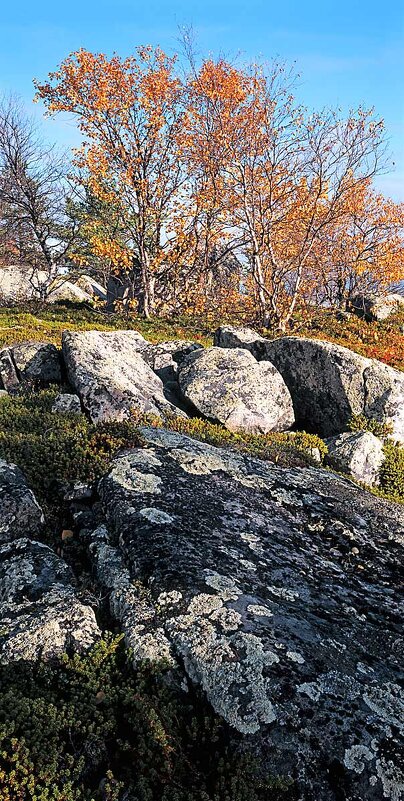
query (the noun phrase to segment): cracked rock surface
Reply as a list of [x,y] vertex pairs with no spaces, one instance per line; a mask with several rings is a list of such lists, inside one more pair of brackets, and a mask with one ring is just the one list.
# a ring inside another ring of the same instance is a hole
[[184,414],[172,405],[165,397],[163,383],[143,359],[140,351],[149,343],[136,331],[113,331],[109,332],[88,331],[84,332],[63,332],[63,352],[70,384],[80,397],[84,407],[93,422],[99,422],[109,420],[122,420],[130,417],[132,409],[161,416],[170,413]]
[[0,545],[0,659],[3,663],[21,660],[34,661],[38,659],[51,660],[70,650],[85,651],[98,639],[100,633],[93,610],[78,599],[74,586],[74,579],[69,567],[47,546],[26,538]]
[[307,801],[378,801],[385,798],[399,801],[404,797],[403,742],[404,703],[401,671],[403,660],[402,603],[398,579],[404,532],[404,508],[373,497],[350,482],[320,469],[282,469],[243,455],[219,449],[161,429],[143,429],[148,448],[128,451],[116,458],[108,475],[100,482],[100,493],[109,526],[96,532],[91,547],[98,577],[110,593],[111,611],[122,623],[136,658],[159,659],[162,654],[202,688],[214,709],[254,748],[265,767],[296,780],[300,799]]

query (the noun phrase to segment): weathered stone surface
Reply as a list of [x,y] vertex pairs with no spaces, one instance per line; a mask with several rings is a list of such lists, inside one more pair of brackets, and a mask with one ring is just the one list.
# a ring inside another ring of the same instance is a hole
[[281,374],[291,394],[297,423],[299,427],[326,437],[335,435],[346,429],[347,423],[352,416],[362,414],[391,425],[394,439],[404,442],[404,373],[375,360],[368,359],[344,347],[325,341],[290,336],[264,341],[257,335],[258,346],[257,357],[272,362]]
[[41,658],[47,660],[52,659],[70,649],[84,652],[100,635],[93,610],[78,600],[73,585],[73,576],[69,568],[49,547],[25,538],[0,546],[0,661],[13,662],[21,659],[32,661]]
[[394,293],[390,293],[386,295],[358,295],[352,298],[350,302],[350,308],[359,316],[364,317],[369,320],[383,321],[401,309],[404,309],[404,295]]
[[15,366],[11,354],[10,350],[7,348],[0,351],[0,386],[8,392],[12,392],[18,389],[19,381]]
[[265,353],[265,347],[268,340],[261,336],[255,330],[245,327],[235,327],[228,325],[223,325],[216,330],[214,336],[214,345],[218,347],[227,348],[243,348],[249,350],[259,360]]
[[290,394],[279,372],[268,362],[259,363],[247,350],[212,347],[195,351],[184,359],[179,367],[178,377],[180,388],[186,400],[193,404],[198,412],[212,421],[221,423],[233,431],[249,431],[255,433],[264,433],[287,430],[294,424],[293,406]]
[[44,520],[42,511],[32,491],[28,487],[24,475],[17,466],[0,459],[0,543],[9,541],[24,536],[34,536],[41,530]]
[[109,420],[122,420],[130,417],[132,409],[161,416],[168,413],[181,413],[164,397],[162,381],[145,362],[140,352],[147,343],[139,333],[134,331],[114,331],[110,332],[88,331],[83,333],[63,332],[63,351],[70,383],[81,399],[84,407],[94,422]]
[[149,429],[142,432],[150,447],[127,452],[116,459],[99,487],[111,534],[99,530],[93,543],[97,568],[111,592],[112,610],[124,624],[136,658],[160,658],[161,651],[182,665],[190,680],[202,687],[214,709],[244,736],[244,744],[255,749],[265,767],[296,779],[299,799],[329,801],[379,801],[384,798],[398,801],[404,796],[402,746],[399,739],[404,719],[400,673],[404,646],[397,569],[403,554],[404,508],[377,499],[351,482],[320,469],[281,469],[234,452],[218,449],[171,432]]
[[17,345],[11,348],[12,359],[17,370],[17,373],[20,381],[27,381],[36,382],[44,386],[54,383],[61,383],[61,370],[59,356],[57,349],[53,344],[36,342],[25,342]]
[[52,285],[49,290],[47,298],[47,302],[51,304],[62,301],[69,301],[75,303],[92,303],[92,295],[87,292],[72,282],[65,280],[56,280]]
[[201,344],[186,340],[175,340],[163,342],[156,344],[150,344],[143,348],[141,352],[143,357],[147,363],[161,379],[165,383],[177,381],[178,368],[187,355],[202,348]]
[[74,394],[62,393],[57,395],[52,406],[52,413],[73,413],[77,414],[81,412],[81,404],[79,396]]
[[370,485],[378,484],[379,470],[385,458],[382,441],[371,433],[366,431],[359,432],[346,432],[327,440],[328,452],[325,458],[326,464],[341,472],[347,473],[357,480]]
[[84,290],[87,294],[100,300],[105,301],[107,300],[107,291],[105,287],[97,281],[94,277],[87,275],[81,275],[77,281],[76,284],[79,288]]
[[70,568],[53,550],[44,544],[25,537],[0,545],[0,603],[19,603],[26,600],[35,601],[51,590],[56,584],[62,587],[70,587],[74,582],[74,577]]
[[9,265],[0,268],[0,300],[4,303],[11,303],[25,301],[29,299],[39,299],[40,295],[40,287],[44,285],[48,282],[48,276],[46,272],[38,270],[34,270],[27,265]]

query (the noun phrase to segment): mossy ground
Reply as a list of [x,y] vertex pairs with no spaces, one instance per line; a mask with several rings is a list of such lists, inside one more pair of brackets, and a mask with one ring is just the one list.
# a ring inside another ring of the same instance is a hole
[[[132,313],[128,315],[110,314],[78,304],[65,302],[48,306],[29,305],[0,308],[0,347],[27,340],[48,341],[60,346],[62,330],[87,330],[91,329],[108,330],[131,329],[137,330],[153,343],[171,339],[191,339],[206,345],[212,344],[212,333],[218,325],[226,323],[250,325],[248,321],[208,317],[154,318],[147,320]],[[378,359],[398,369],[404,370],[404,311],[399,313],[382,322],[368,322],[353,315],[342,319],[333,310],[319,309],[296,315],[287,333],[290,334],[325,339],[347,347],[367,357]],[[256,330],[270,338],[280,335],[276,330]]]
[[65,656],[58,663],[33,665],[22,663],[0,668],[0,801],[120,801],[124,797],[131,801],[274,801],[292,799],[292,790],[286,781],[265,776],[257,762],[239,752],[238,738],[209,710],[201,697],[190,693],[180,695],[163,680],[165,665],[143,666],[134,672],[120,637],[110,636],[98,643],[86,656]]

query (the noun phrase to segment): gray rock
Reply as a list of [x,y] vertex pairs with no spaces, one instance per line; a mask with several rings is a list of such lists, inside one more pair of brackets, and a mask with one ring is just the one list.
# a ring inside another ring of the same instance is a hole
[[162,381],[145,362],[140,351],[148,344],[140,334],[134,331],[114,331],[110,332],[88,331],[83,333],[63,332],[63,351],[70,383],[81,399],[85,409],[89,414],[93,422],[129,419],[132,410],[158,415],[173,414],[183,414],[164,397]]
[[361,414],[392,426],[392,438],[404,443],[404,373],[375,360],[368,359],[344,347],[326,341],[290,336],[264,341],[257,335],[258,358],[270,361],[281,374],[291,394],[297,423],[299,427],[327,438],[345,430],[350,417]]
[[175,382],[177,379],[179,365],[184,359],[188,355],[194,351],[203,348],[200,344],[191,341],[183,340],[161,342],[157,344],[150,344],[143,348],[141,352],[144,359],[153,370],[160,377],[164,384],[171,382]]
[[261,336],[252,329],[244,327],[235,327],[228,325],[223,325],[216,330],[214,336],[214,345],[218,347],[227,348],[244,348],[248,350],[259,360],[265,352],[265,346],[268,340]]
[[46,545],[25,537],[0,545],[0,603],[20,603],[27,600],[36,601],[53,588],[55,584],[61,587],[71,587],[75,581],[70,567]]
[[106,301],[107,299],[107,291],[105,287],[101,284],[93,277],[89,275],[83,275],[79,277],[76,283],[77,286],[89,295],[94,298],[98,298],[99,300]]
[[345,479],[321,469],[281,469],[261,461],[213,447],[161,429],[142,430],[149,447],[121,454],[98,487],[110,527],[97,532],[92,547],[98,573],[111,592],[111,610],[123,624],[136,659],[159,659],[163,653],[185,671],[187,678],[203,689],[213,708],[243,736],[244,747],[253,748],[265,770],[295,778],[298,798],[307,801],[403,799],[403,746],[400,738],[404,717],[404,699],[400,683],[404,646],[397,568],[402,559],[404,508],[378,499]]
[[41,531],[44,521],[43,513],[32,492],[28,487],[24,475],[17,466],[0,459],[0,544],[23,536],[34,536]]
[[369,485],[378,484],[379,472],[385,458],[382,441],[371,433],[366,431],[359,432],[347,432],[327,440],[328,452],[325,458],[326,464],[341,472],[347,473],[357,480]]
[[65,393],[60,393],[62,394],[57,395],[52,406],[52,413],[66,413],[77,414],[81,413],[81,403],[80,399],[78,395]]
[[0,546],[0,661],[4,663],[22,660],[35,661],[39,658],[49,660],[61,655],[68,649],[81,652],[88,649],[101,635],[92,609],[79,601],[75,593],[73,576],[69,567],[47,546],[24,538]]
[[200,414],[212,421],[221,423],[231,431],[247,431],[255,433],[267,433],[271,431],[282,431],[291,427],[294,422],[293,406],[290,394],[279,372],[268,362],[259,363],[248,351],[239,348],[230,350],[216,347],[212,347],[195,351],[184,359],[179,366],[178,378],[181,391],[188,402],[192,404]]
[[15,346],[11,350],[12,357],[20,381],[25,381],[36,382],[43,386],[55,383],[59,384],[61,381],[61,370],[59,356],[57,349],[53,344],[36,342],[26,342]]
[[8,392],[12,392],[18,389],[19,385],[19,380],[10,350],[7,348],[0,351],[0,377],[1,387]]
[[49,290],[47,298],[47,303],[54,304],[52,303],[68,301],[75,303],[92,303],[92,295],[85,291],[75,284],[67,280],[56,279],[52,284]]
[[404,296],[396,293],[390,293],[386,295],[357,295],[350,300],[350,307],[358,316],[363,317],[369,320],[383,321],[401,309],[404,309]]
[[182,397],[178,381],[178,371],[179,365],[189,353],[202,348],[200,344],[191,341],[177,340],[148,345],[141,350],[142,357],[162,381],[164,388],[164,394],[167,399],[176,406],[186,411],[186,406]]
[[48,284],[49,276],[45,271],[35,270],[31,267],[27,265],[8,265],[4,267],[0,267],[0,300],[9,304],[20,302],[40,297],[40,287]]

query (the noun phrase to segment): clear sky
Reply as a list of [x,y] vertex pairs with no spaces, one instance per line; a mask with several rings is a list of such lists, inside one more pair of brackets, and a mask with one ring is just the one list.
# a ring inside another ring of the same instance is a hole
[[[396,200],[404,200],[404,4],[402,0],[254,0],[245,3],[240,0],[173,0],[169,3],[159,0],[42,0],[2,0],[0,18],[0,91],[20,93],[30,110],[33,95],[32,78],[43,79],[70,52],[82,47],[94,51],[127,55],[139,44],[159,44],[168,52],[175,50],[180,26],[192,26],[202,53],[223,54],[232,58],[239,53],[243,60],[278,57],[295,62],[301,77],[297,94],[300,101],[314,108],[337,104],[345,109],[363,104],[371,106],[385,119],[392,153],[396,165],[394,173],[377,179],[379,188]],[[72,122],[57,120],[45,122],[47,138],[69,146],[77,140]],[[40,115],[42,110],[33,106],[34,113]]]

